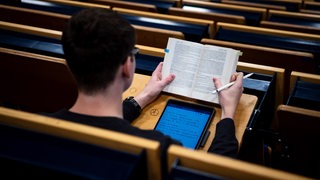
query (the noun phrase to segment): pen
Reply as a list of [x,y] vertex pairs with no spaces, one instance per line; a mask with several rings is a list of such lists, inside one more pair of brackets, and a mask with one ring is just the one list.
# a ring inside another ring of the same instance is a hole
[[[235,82],[231,82],[227,84],[211,92],[213,93],[217,93],[233,85]],[[249,77],[255,73],[250,73],[248,74],[244,76],[243,75],[243,79],[245,79]]]

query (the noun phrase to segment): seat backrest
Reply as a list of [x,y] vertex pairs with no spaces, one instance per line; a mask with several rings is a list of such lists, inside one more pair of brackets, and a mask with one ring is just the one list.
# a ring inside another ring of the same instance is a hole
[[88,0],[88,2],[98,4],[110,6],[110,8],[116,7],[123,8],[138,10],[142,11],[151,12],[157,12],[157,7],[154,5],[142,3],[134,2],[123,1],[105,0]]
[[[64,58],[63,53],[62,47],[60,39],[62,32],[48,29],[35,27],[13,23],[6,22],[0,21],[0,28],[2,29],[0,35],[0,43],[2,47],[24,51],[56,57],[60,58]],[[136,57],[137,63],[136,72],[139,73],[151,75],[155,68],[163,59],[164,53],[163,48],[165,48],[169,37],[173,37],[177,38],[182,39],[184,38],[183,33],[179,32],[154,28],[150,28],[138,26],[134,26],[137,30],[136,32],[138,36],[138,43],[147,44],[157,46],[161,46],[160,48],[149,46],[136,44],[137,47],[139,47],[140,51]]]
[[[173,145],[169,147],[168,154],[169,179],[178,179],[181,177],[191,177],[189,179],[198,179],[193,177],[194,174],[197,177],[201,177],[205,179],[298,179],[309,179],[305,177],[285,172],[250,163],[213,154],[198,151],[194,151],[184,148]],[[180,173],[176,173],[176,171],[180,171]],[[175,162],[178,160],[178,163]]]
[[16,0],[12,1],[2,1],[2,4],[10,5],[11,6],[27,8],[36,10],[40,10],[48,12],[59,13],[69,15],[71,15],[81,10],[86,7],[81,6],[71,5],[62,4],[50,2],[46,2],[38,0]]
[[274,9],[275,10],[284,10],[284,12],[287,8],[285,6],[281,5],[279,5],[263,4],[255,2],[250,2],[234,0],[221,0],[221,3],[230,4],[245,6],[252,7],[264,8],[268,10],[267,11]]
[[179,31],[163,29],[150,27],[141,26],[137,25],[133,25],[136,31],[137,41],[138,42],[135,43],[147,46],[155,47],[164,49],[165,48],[166,48],[168,40],[170,37],[180,39],[185,39],[185,37],[183,33]]
[[74,7],[87,8],[103,8],[110,9],[110,6],[106,5],[102,5],[88,2],[84,1],[65,0],[40,0],[43,1],[53,4],[62,5],[70,7]]
[[[147,179],[162,179],[160,163],[160,146],[159,142],[154,141],[117,132],[93,127],[71,122],[30,113],[0,107],[0,113],[1,141],[3,144],[1,150],[1,158],[11,166],[6,167],[12,172],[20,170],[24,177],[29,175],[42,178],[47,176],[69,178],[73,177],[93,179],[134,179],[138,178]],[[25,167],[36,174],[32,174],[16,167]]]
[[212,37],[214,30],[214,22],[210,20],[199,19],[195,18],[183,17],[165,14],[153,13],[120,8],[113,8],[114,11],[116,11],[124,17],[131,23],[135,25],[140,25],[150,27],[155,27],[170,30],[174,30],[179,31],[184,33],[185,39],[193,41],[200,41],[201,37]]
[[17,23],[8,22],[4,21],[0,21],[0,29],[5,30],[22,33],[38,36],[60,40],[62,35],[62,31],[60,31],[44,28],[38,27],[34,27],[29,25],[25,25]]
[[[237,0],[242,2],[253,3],[263,5],[270,5],[281,6],[285,7],[285,10],[288,11],[292,11],[297,12],[300,8],[302,4],[302,1],[300,0],[278,0],[274,1],[264,0],[259,1],[253,0]],[[229,0],[224,0],[227,1]]]
[[267,11],[265,8],[259,8],[246,6],[242,6],[230,4],[213,2],[200,1],[188,0],[184,0],[182,9],[187,10],[201,12],[206,11],[204,12],[209,12],[219,14],[223,14],[241,16],[245,18],[246,25],[250,25],[257,26],[261,20],[265,18]]
[[290,95],[286,103],[288,105],[319,111],[320,111],[320,75],[307,73],[303,73],[294,71],[291,73],[290,82]]
[[46,11],[27,8],[19,7],[4,5],[0,5],[0,20],[3,21],[22,24],[28,25],[36,27],[40,27],[55,30],[63,30],[66,25],[66,24],[70,17],[70,15],[53,12],[46,12]]
[[215,35],[214,39],[227,41],[234,42],[270,47],[283,49],[313,53],[319,59],[320,45],[320,35],[288,31],[280,30],[258,27],[253,27],[236,24],[232,24],[219,22],[217,24],[217,32]]
[[262,27],[278,29],[291,31],[295,32],[299,32],[315,34],[320,34],[320,15],[295,12],[279,11],[274,10],[270,10],[267,18],[265,21],[261,21],[260,26]]
[[54,112],[62,108],[70,108],[76,100],[77,94],[77,85],[71,73],[68,68],[64,59],[47,56],[4,48],[0,48],[1,59],[0,62],[0,79],[2,86],[0,89],[0,102],[5,105],[11,107],[33,112]]
[[246,24],[246,20],[244,16],[239,15],[221,14],[223,13],[205,12],[207,11],[201,12],[190,10],[175,7],[171,7],[168,11],[168,14],[180,16],[195,18],[205,19],[214,21],[215,23],[218,22],[223,22],[241,24]]
[[[19,26],[19,24],[30,26],[29,28],[44,28],[50,30],[63,31],[67,23],[71,16],[59,13],[46,12],[44,11],[25,8],[17,7],[10,6],[0,5],[0,18],[3,22],[3,28],[9,28],[5,26],[12,26],[11,30],[15,30],[17,31],[24,32],[25,27]],[[143,45],[156,47],[165,48],[169,37],[172,37],[180,39],[185,39],[184,34],[180,31],[164,29],[154,27],[150,27],[135,25],[133,25],[136,31],[137,39],[137,43]],[[23,18],[25,17],[31,17],[29,18]],[[7,15],[10,14],[10,16]]]
[[[303,12],[314,14],[320,14],[319,9],[320,11],[320,2],[318,1],[306,1],[308,0],[304,1],[302,8],[301,7],[300,11]],[[306,11],[301,11],[301,10],[305,10]]]
[[[64,58],[63,54],[62,47],[60,40],[62,33],[61,31],[52,30],[48,29],[35,27],[13,23],[8,22],[0,21],[0,29],[2,29],[0,35],[0,42],[1,46],[13,49],[51,56],[62,58]],[[163,49],[166,47],[168,37],[174,37],[179,39],[183,39],[184,35],[180,32],[161,29],[155,28],[151,28],[139,26],[134,26],[138,37],[136,46],[141,50],[137,56],[137,72],[150,75],[158,64],[159,62],[163,61],[164,53]],[[158,56],[155,58],[151,58],[155,56]],[[153,56],[152,57],[148,56],[149,55]]]
[[[162,14],[166,14],[169,8],[172,7],[181,7],[182,1],[184,0],[125,0],[128,2],[137,3],[141,4],[152,5],[156,7],[157,11],[158,12]],[[133,8],[128,8],[131,9]]]
[[282,142],[285,146],[283,151],[278,154],[279,158],[277,164],[282,169],[292,172],[294,172],[315,178],[317,179],[320,178],[319,171],[320,154],[319,156],[320,146],[318,140],[320,134],[318,128],[320,125],[320,111],[311,110],[287,105],[280,105],[277,110],[276,114],[279,133],[282,139]]

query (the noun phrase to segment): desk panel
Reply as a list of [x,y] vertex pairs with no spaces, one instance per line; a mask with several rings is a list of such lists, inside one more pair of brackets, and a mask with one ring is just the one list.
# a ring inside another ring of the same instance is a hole
[[[165,93],[163,92],[155,101],[144,108],[140,116],[131,124],[142,129],[153,129],[157,122],[161,114],[168,99],[171,98],[207,105],[213,105],[216,111],[214,118],[209,128],[210,135],[204,147],[199,149],[206,151],[209,149],[211,143],[214,138],[216,124],[220,121],[221,113],[221,109],[219,105],[215,104],[209,104],[205,102],[199,101],[192,99]],[[239,143],[241,146],[243,135],[248,124],[248,122],[257,102],[257,97],[252,95],[247,94],[243,94],[240,100],[237,110],[235,119],[236,135]],[[137,95],[144,87],[149,80],[150,76],[138,74],[135,75],[132,85],[128,89],[128,90],[124,92],[123,97],[124,98]]]

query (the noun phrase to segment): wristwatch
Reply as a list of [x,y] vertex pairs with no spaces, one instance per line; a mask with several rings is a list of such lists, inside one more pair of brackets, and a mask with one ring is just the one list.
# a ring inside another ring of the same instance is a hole
[[141,112],[141,107],[138,103],[134,98],[133,96],[131,96],[127,97],[124,101],[124,102],[128,102],[131,103],[138,112]]

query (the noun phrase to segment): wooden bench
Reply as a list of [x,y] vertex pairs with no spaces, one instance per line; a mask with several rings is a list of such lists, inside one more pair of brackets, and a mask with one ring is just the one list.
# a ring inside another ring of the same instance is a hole
[[245,18],[245,21],[247,25],[251,25],[255,26],[259,24],[260,20],[264,19],[266,15],[267,11],[265,8],[259,8],[244,6],[235,5],[222,3],[208,2],[202,1],[188,0],[184,0],[183,3],[182,9],[186,10],[202,12],[204,11],[213,13],[222,14],[241,16]]
[[88,8],[103,8],[110,9],[110,6],[106,5],[102,5],[94,3],[86,2],[82,1],[68,0],[42,0],[40,1],[50,2],[48,3],[58,4],[77,7]]
[[45,2],[38,0],[22,0],[24,1],[18,0],[14,0],[12,1],[2,1],[2,3],[0,4],[7,5],[8,5],[16,7],[27,8],[31,9],[44,11],[48,12],[64,14],[69,15],[71,15],[81,10],[86,7],[75,5],[69,5],[56,3],[50,2]]
[[63,14],[38,10],[34,9],[18,7],[5,5],[0,5],[0,20],[6,22],[10,22],[22,24],[36,27],[40,27],[54,30],[58,30],[62,31],[65,28],[66,24],[70,17],[70,15]]
[[87,0],[88,2],[98,4],[110,6],[112,8],[116,7],[130,9],[138,10],[142,11],[151,12],[157,12],[157,7],[154,5],[142,3],[132,2],[125,1],[121,1],[117,0],[118,1],[112,0]]
[[220,13],[208,12],[201,12],[190,10],[180,8],[176,7],[172,7],[168,9],[168,14],[179,16],[195,18],[211,20],[215,22],[215,23],[219,22],[223,22],[239,24],[246,24],[246,20],[244,16],[236,15],[224,14]]
[[137,3],[144,3],[142,4],[152,5],[156,7],[158,12],[164,14],[166,14],[168,9],[175,6],[180,8],[183,0],[120,0],[123,1]]
[[[279,6],[285,7],[286,12],[287,11],[291,11],[295,12],[299,11],[300,8],[302,4],[302,1],[300,0],[271,0],[273,1],[265,0],[260,1],[252,0],[234,0],[232,1],[244,2],[249,3],[260,4],[262,7],[266,5]],[[227,1],[229,0],[224,0]]]
[[[0,151],[2,162],[6,162],[5,171],[2,175],[11,173],[11,177],[32,177],[45,178],[43,177],[70,178],[97,178],[106,179],[111,177],[115,177],[125,179],[129,178],[156,179],[162,180],[160,152],[160,143],[155,141],[150,140],[130,135],[62,120],[43,116],[36,114],[0,107],[0,122],[2,147]],[[21,165],[25,169],[20,169]],[[17,173],[12,174],[13,171]]]
[[141,26],[137,25],[133,25],[136,31],[137,41],[136,43],[139,44],[146,46],[157,47],[155,48],[160,48],[164,49],[167,45],[168,40],[170,37],[180,39],[185,39],[185,35],[180,31],[170,30],[157,28]]
[[61,31],[52,30],[48,29],[35,27],[24,25],[19,24],[0,21],[0,27],[1,35],[0,41],[1,47],[9,48],[41,54],[55,57],[64,58],[64,56],[60,39],[62,34]]
[[286,11],[287,8],[285,6],[281,5],[264,4],[257,2],[248,2],[244,1],[230,0],[221,0],[221,3],[237,5],[245,6],[250,7],[264,8],[268,10],[266,11],[272,10],[270,9],[277,10],[282,10]]
[[310,178],[287,172],[274,169],[259,165],[225,157],[213,154],[190,150],[173,145],[169,147],[168,154],[168,170],[170,175],[168,179],[185,179],[183,178],[192,179],[234,179],[246,180],[249,179],[263,179],[267,180],[276,179],[288,179],[295,180],[310,179]]
[[[64,58],[62,47],[60,40],[62,33],[61,31],[49,30],[49,29],[33,27],[29,26],[6,22],[0,21],[0,31],[2,32],[0,35],[1,38],[0,41],[1,46],[13,49],[51,56],[60,58]],[[136,45],[140,50],[139,54],[136,57],[137,63],[136,72],[139,73],[151,75],[151,74],[159,62],[163,61],[163,55],[164,52],[163,47],[165,47],[167,42],[166,41],[167,38],[176,35],[173,33],[171,34],[169,30],[159,30],[164,32],[160,32],[156,35],[155,33],[150,33],[155,29],[149,28],[145,28],[138,26],[134,27],[138,29],[140,28],[142,32],[152,29],[152,31],[149,31],[150,36],[146,36],[142,39],[145,44],[150,44],[151,41],[158,44],[162,43],[163,48],[160,48],[149,46],[137,44]],[[180,32],[176,38],[183,38],[183,34]],[[161,55],[162,57],[154,58],[153,54],[154,55]],[[164,34],[164,36],[160,36],[160,33]],[[154,37],[153,39],[149,40],[150,37]],[[162,37],[162,39],[158,39],[158,37]]]
[[137,10],[151,12],[156,12],[158,11],[156,5],[143,3],[135,2],[123,1],[119,0],[113,1],[115,0],[85,0],[79,1],[81,0],[45,0],[45,1],[63,4],[70,5],[76,5],[81,4],[79,5],[87,6],[89,3],[90,7],[92,4],[95,5],[103,7],[105,6],[111,8],[111,9],[114,7],[124,8]]
[[120,8],[113,8],[113,10],[124,16],[128,21],[135,25],[141,25],[151,27],[155,27],[170,30],[174,30],[179,31],[184,33],[185,39],[193,41],[200,41],[201,37],[205,36],[212,37],[214,30],[214,22],[209,20],[195,19],[197,18],[182,17],[171,15],[155,13],[139,11]]
[[320,15],[320,10],[319,12],[320,6],[320,2],[316,1],[318,2],[314,1],[309,1],[305,0],[302,7],[300,8],[300,12],[312,14],[316,14]]
[[[234,24],[223,23],[217,22],[218,29],[215,35],[214,39],[218,40],[227,41],[239,43],[262,46],[266,47],[282,49],[295,51],[312,53],[314,56],[314,60],[316,64],[315,68],[318,74],[320,71],[320,35],[280,30],[258,27],[251,27],[242,25]],[[310,69],[311,72],[314,69]]]
[[296,32],[300,32],[314,34],[320,34],[320,15],[302,13],[296,12],[292,12],[280,11],[270,10],[268,14],[268,16],[266,20],[260,22],[261,27],[277,29],[291,31]]
[[[281,30],[270,29],[268,28],[254,27],[242,25],[219,22],[217,24],[217,28],[218,32],[216,33],[214,38],[217,39],[219,35],[219,29],[224,30],[234,30],[235,32],[250,33],[259,35],[264,36],[274,36],[279,38],[283,37],[284,38],[294,38],[301,41],[305,42],[310,41],[315,41],[314,43],[316,46],[319,40],[320,42],[320,35],[314,34],[301,33],[297,32],[293,32]],[[287,49],[290,47],[279,46],[283,49]],[[272,44],[268,46],[274,46],[276,45]],[[282,40],[279,41],[286,41],[286,39]],[[312,44],[312,42],[309,43]],[[237,40],[236,38],[235,41]],[[265,42],[260,42],[263,43]]]
[[[16,23],[21,24],[49,29],[60,31],[63,31],[65,27],[67,22],[71,16],[63,14],[47,12],[39,10],[30,9],[10,6],[0,5],[0,20],[6,22]],[[149,27],[140,26],[138,25],[133,25],[136,31],[137,37],[137,43],[148,46],[152,46],[156,47],[165,48],[169,37],[173,37],[181,39],[185,38],[183,33],[178,31]],[[23,18],[25,17],[31,17],[29,18]],[[7,15],[10,14],[10,16]]]

